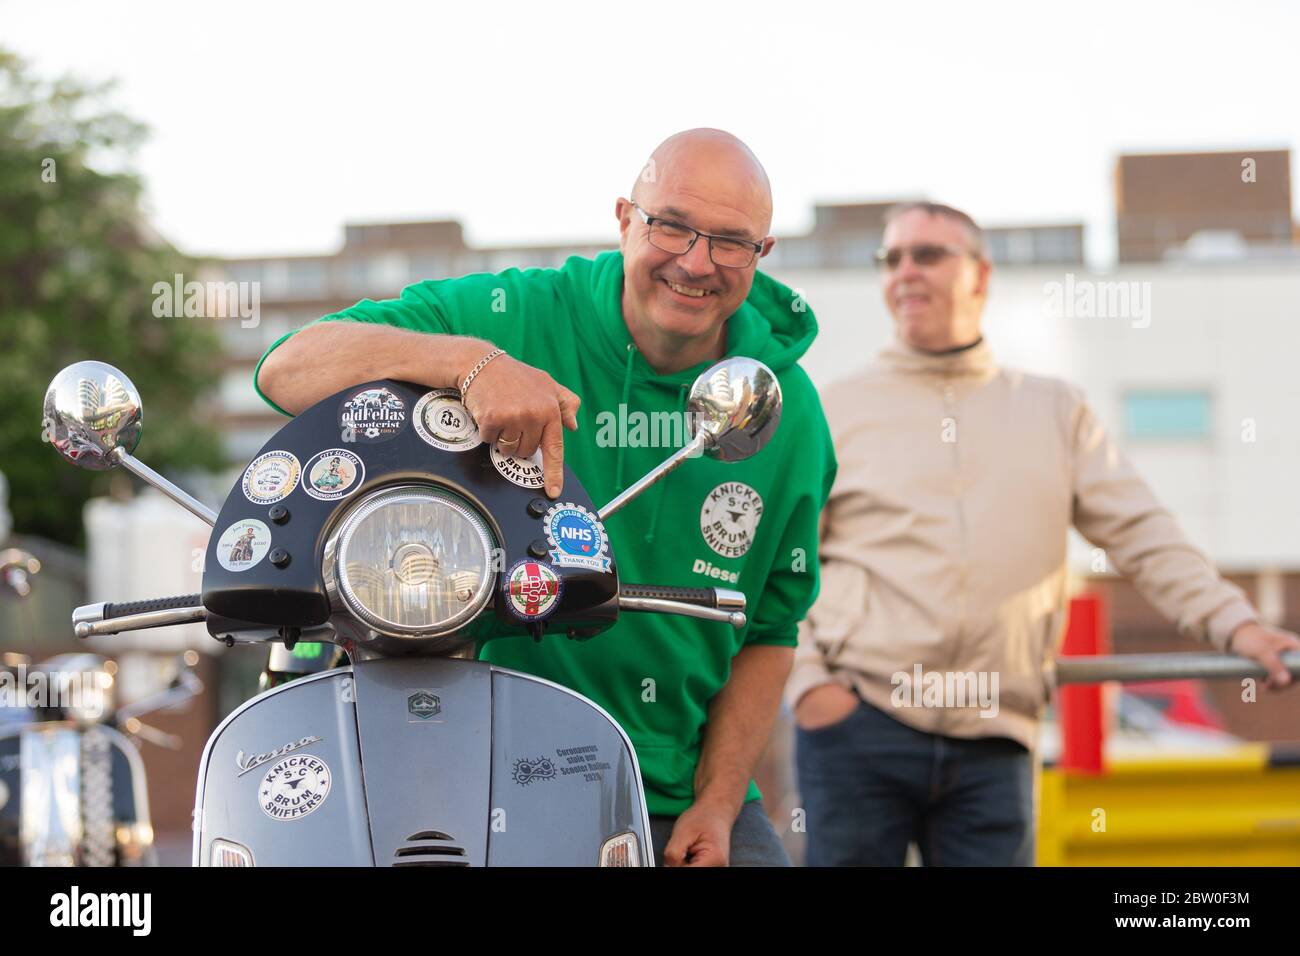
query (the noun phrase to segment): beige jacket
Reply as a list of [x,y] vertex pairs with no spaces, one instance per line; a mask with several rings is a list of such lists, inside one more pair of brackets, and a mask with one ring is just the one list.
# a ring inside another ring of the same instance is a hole
[[936,357],[898,343],[884,350],[870,368],[822,394],[840,467],[822,522],[820,595],[804,624],[786,698],[792,707],[809,688],[833,680],[852,687],[868,702],[920,730],[958,737],[1008,736],[1033,749],[1047,696],[1067,598],[1067,530],[1072,523],[1179,630],[1223,648],[1235,627],[1258,616],[1241,590],[1220,578],[1204,555],[1194,549],[1088,408],[1080,391],[1061,381],[998,368],[985,342],[964,351]]

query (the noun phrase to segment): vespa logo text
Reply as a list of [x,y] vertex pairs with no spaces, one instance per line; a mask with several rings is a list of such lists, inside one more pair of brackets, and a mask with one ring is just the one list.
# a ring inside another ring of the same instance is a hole
[[239,770],[238,777],[273,759],[303,747],[322,740],[320,736],[307,736],[297,741],[286,744],[270,752],[250,755],[246,755],[240,750],[236,756],[236,763]]

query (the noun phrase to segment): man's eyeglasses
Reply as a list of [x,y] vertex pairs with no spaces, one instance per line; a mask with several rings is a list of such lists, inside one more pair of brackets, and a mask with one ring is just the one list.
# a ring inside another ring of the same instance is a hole
[[936,264],[949,256],[977,255],[971,251],[962,247],[927,243],[913,245],[879,249],[875,255],[877,265],[890,270],[897,269],[905,255],[909,255],[917,266],[927,267]]
[[715,265],[728,268],[744,268],[750,265],[762,250],[762,244],[738,238],[710,235],[674,221],[650,215],[633,200],[632,204],[648,229],[648,239],[651,245],[660,250],[675,255],[684,255],[690,251],[698,239],[705,238],[708,242],[710,259]]

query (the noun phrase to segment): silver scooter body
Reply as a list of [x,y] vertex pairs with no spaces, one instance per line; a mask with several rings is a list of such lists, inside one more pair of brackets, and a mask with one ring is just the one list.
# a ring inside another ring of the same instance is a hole
[[[303,411],[272,437],[217,514],[133,457],[141,422],[140,397],[124,374],[100,363],[80,362],[58,374],[46,395],[46,415],[56,423],[54,448],[82,468],[125,467],[213,526],[200,594],[77,608],[72,623],[80,638],[199,621],[222,643],[337,643],[353,663],[267,690],[240,707],[213,732],[201,760],[194,816],[193,862],[209,866],[373,866],[653,866],[648,815],[635,750],[615,720],[591,700],[551,682],[468,658],[489,640],[587,640],[611,628],[621,613],[677,614],[745,628],[745,595],[731,590],[622,582],[602,522],[683,463],[702,454],[732,462],[756,453],[769,440],[781,417],[780,385],[770,370],[755,360],[732,357],[703,372],[691,390],[692,440],[599,510],[566,467],[564,513],[584,528],[562,526],[558,505],[540,497],[530,467],[476,441],[460,449],[428,440],[444,422],[426,417],[441,406],[460,425],[474,423],[455,395],[389,379],[344,390]],[[413,415],[381,417],[367,441],[338,449],[340,426],[360,395],[382,393]],[[402,521],[363,535],[358,529],[374,515],[396,516]],[[263,455],[275,459],[263,485],[251,483]],[[409,616],[395,615],[389,594],[411,601]],[[353,533],[371,543],[356,556],[346,550]]]
[[474,661],[434,658],[369,660],[294,681],[258,695],[227,717],[210,738],[200,765],[195,814],[194,864],[208,866],[230,845],[245,849],[253,866],[596,866],[602,863],[602,848],[632,833],[637,865],[652,866],[648,817],[634,748],[620,727],[603,709],[579,694],[539,678]]

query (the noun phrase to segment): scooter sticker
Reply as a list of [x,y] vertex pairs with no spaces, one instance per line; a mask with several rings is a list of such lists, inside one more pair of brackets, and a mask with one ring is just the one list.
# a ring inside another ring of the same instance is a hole
[[405,403],[389,389],[382,387],[370,387],[354,392],[343,400],[340,409],[338,424],[345,441],[355,441],[365,443],[376,443],[389,440],[401,432],[407,421],[407,411]]
[[271,548],[271,533],[266,524],[256,519],[246,519],[234,523],[227,528],[218,540],[216,547],[216,555],[219,563],[226,571],[239,572],[245,571],[257,565]]
[[602,523],[590,512],[580,505],[570,502],[552,506],[544,516],[545,533],[550,549],[550,559],[556,566],[588,569],[604,573],[610,572],[611,562],[608,552],[608,540]]
[[700,525],[702,536],[711,549],[726,558],[738,558],[746,554],[752,545],[755,533],[763,512],[762,498],[752,487],[738,482],[726,482],[715,487],[706,497],[701,510]]
[[299,461],[292,453],[285,451],[270,451],[259,456],[249,465],[243,475],[242,488],[244,495],[254,504],[272,504],[281,500],[291,493],[299,480],[301,469]]
[[540,449],[527,459],[502,454],[494,444],[490,451],[492,462],[498,472],[505,478],[518,486],[530,489],[542,489],[544,482],[541,453]]
[[550,615],[558,605],[562,590],[561,578],[547,565],[536,561],[522,560],[512,566],[507,575],[507,587],[508,607],[518,618],[528,621],[540,620]]
[[267,815],[278,821],[287,822],[305,817],[323,805],[330,791],[331,774],[326,762],[310,754],[300,754],[280,760],[263,777],[258,790],[259,805]]
[[556,778],[556,768],[554,762],[545,757],[536,759],[520,758],[515,761],[512,776],[515,783],[521,786],[526,786],[535,780]]
[[322,451],[309,460],[303,474],[302,485],[308,495],[319,500],[329,501],[341,499],[357,489],[364,480],[364,465],[359,457],[344,449],[335,448]]
[[413,427],[421,439],[432,446],[445,450],[459,452],[471,450],[481,444],[481,438],[473,418],[462,403],[458,389],[438,389],[425,394],[416,404],[413,411]]

